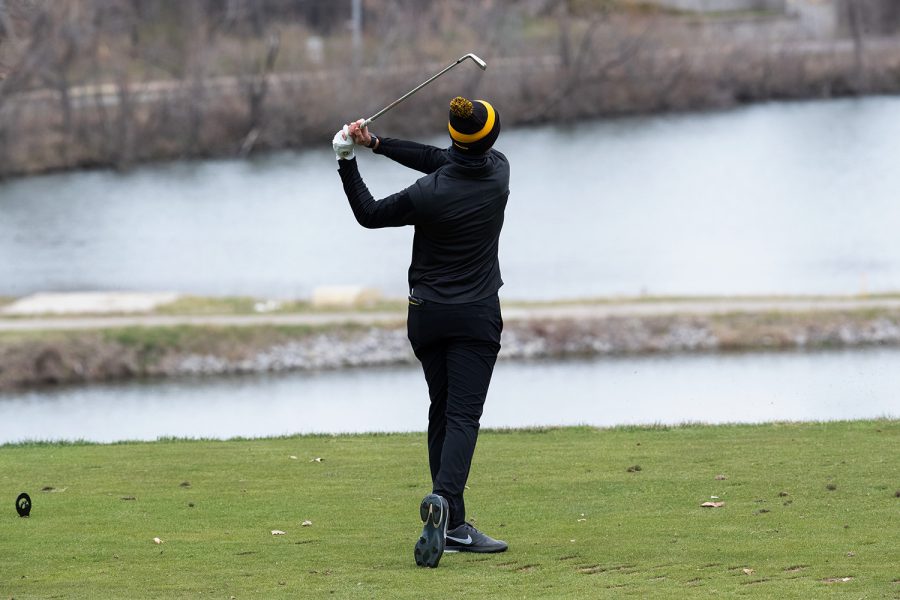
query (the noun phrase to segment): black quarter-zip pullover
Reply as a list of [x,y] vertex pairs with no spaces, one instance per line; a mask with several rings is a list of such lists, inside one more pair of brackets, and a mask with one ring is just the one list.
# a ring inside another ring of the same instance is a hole
[[495,294],[503,284],[498,259],[499,239],[509,192],[509,163],[503,154],[493,149],[483,155],[471,156],[452,148],[444,149],[403,140],[381,138],[377,152],[403,165],[427,174],[405,189],[376,202],[362,179],[355,159],[339,161],[339,173],[352,210],[358,222],[366,228],[377,228],[413,225],[415,229],[411,262],[408,276],[411,295],[438,303],[457,304],[477,301]]

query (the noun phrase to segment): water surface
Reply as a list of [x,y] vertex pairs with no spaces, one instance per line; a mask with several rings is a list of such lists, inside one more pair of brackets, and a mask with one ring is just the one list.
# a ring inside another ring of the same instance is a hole
[[[536,299],[624,294],[843,294],[900,290],[900,168],[900,97],[761,104],[723,112],[643,117],[504,131],[498,144],[512,164],[511,196],[500,247],[507,298]],[[344,199],[328,139],[320,151],[276,154],[250,161],[210,161],[141,167],[127,174],[99,171],[43,176],[0,184],[0,296],[50,290],[169,290],[202,294],[301,297],[323,284],[359,284],[381,288],[389,296],[404,296],[412,230],[367,231],[357,226]],[[418,174],[361,151],[361,171],[379,198],[411,184]]]
[[[865,419],[900,415],[900,348],[851,351],[621,358],[564,362],[498,362],[482,421],[483,427],[515,427],[588,424],[596,426],[696,422],[710,423]],[[427,388],[418,368],[406,367],[302,374],[163,381],[152,383],[81,387],[0,396],[0,443],[27,439],[152,440],[162,436],[227,438],[237,436],[255,437],[299,433],[318,433],[424,431],[427,420]]]

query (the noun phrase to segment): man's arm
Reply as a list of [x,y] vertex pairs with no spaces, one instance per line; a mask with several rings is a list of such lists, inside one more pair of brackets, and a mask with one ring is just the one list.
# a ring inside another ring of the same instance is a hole
[[359,172],[356,159],[348,160],[338,160],[339,166],[338,170],[346,194],[352,210],[359,224],[370,229],[388,227],[396,227],[415,224],[415,210],[410,195],[409,188],[380,200],[376,201],[368,189]]
[[409,168],[428,174],[432,173],[449,161],[449,154],[448,150],[415,142],[390,138],[381,138],[371,135],[367,128],[359,128],[360,121],[349,124],[349,134],[358,145],[372,148],[374,153],[383,155]]
[[379,138],[379,145],[373,150],[375,154],[381,154],[409,168],[428,174],[432,173],[449,161],[448,150],[411,141],[389,138]]

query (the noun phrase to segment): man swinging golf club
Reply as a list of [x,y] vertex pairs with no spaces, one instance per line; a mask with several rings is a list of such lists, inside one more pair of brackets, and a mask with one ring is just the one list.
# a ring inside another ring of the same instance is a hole
[[[415,226],[409,281],[408,338],[424,370],[430,398],[427,444],[433,491],[421,502],[420,515],[425,525],[413,551],[417,565],[436,568],[444,551],[501,552],[507,549],[507,543],[489,537],[465,521],[464,491],[477,439],[482,412],[498,351],[503,324],[497,292],[502,284],[498,258],[498,243],[509,193],[509,165],[505,156],[492,148],[500,132],[500,115],[489,102],[455,97],[450,104],[449,119],[450,147],[446,149],[370,134],[363,119],[345,126],[333,139],[343,186],[356,220],[365,228]],[[364,146],[401,164],[426,174],[409,187],[376,202],[361,178],[354,152],[354,145]]]

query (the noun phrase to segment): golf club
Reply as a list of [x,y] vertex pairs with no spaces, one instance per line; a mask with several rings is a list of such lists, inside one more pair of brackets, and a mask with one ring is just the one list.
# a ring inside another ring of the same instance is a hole
[[395,106],[421,89],[451,69],[465,60],[470,58],[482,71],[486,70],[487,63],[473,53],[468,53],[422,83],[388,105],[371,117],[365,120],[360,128],[365,128],[372,122]]

